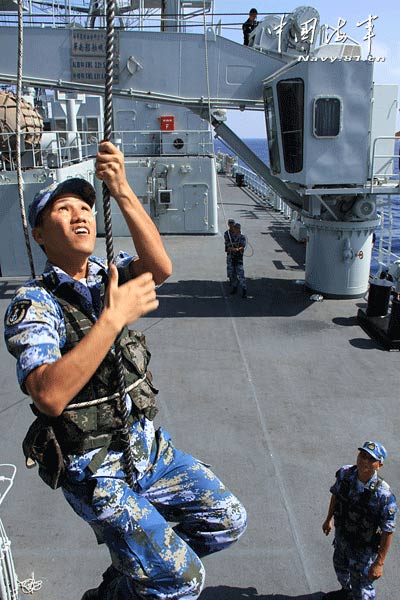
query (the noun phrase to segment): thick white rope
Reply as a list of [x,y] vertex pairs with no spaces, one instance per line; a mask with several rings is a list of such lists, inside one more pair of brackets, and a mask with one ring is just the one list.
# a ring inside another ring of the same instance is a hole
[[[89,406],[97,405],[106,401],[120,398],[119,392],[108,396],[100,398],[85,402],[70,404],[65,407],[65,410],[80,408],[83,408]],[[132,384],[125,388],[125,392],[124,395],[137,387],[146,380],[146,374],[144,377],[138,380]]]
[[34,573],[33,571],[31,577],[21,582],[22,581],[16,580],[18,581],[18,585],[21,590],[23,594],[32,594],[35,592],[40,590],[42,586],[42,580],[35,580]]

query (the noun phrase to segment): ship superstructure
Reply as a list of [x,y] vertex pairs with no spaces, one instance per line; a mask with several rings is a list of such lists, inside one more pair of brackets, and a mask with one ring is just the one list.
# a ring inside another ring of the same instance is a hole
[[[307,230],[306,283],[310,288],[331,296],[357,297],[365,293],[368,282],[373,232],[379,223],[376,207],[377,194],[397,194],[399,182],[393,176],[394,140],[386,132],[394,131],[397,103],[397,86],[373,86],[373,63],[361,57],[361,48],[354,44],[331,45],[318,43],[318,36],[304,30],[304,24],[314,20],[316,33],[320,33],[319,13],[311,7],[300,7],[288,15],[268,15],[252,34],[248,48],[219,36],[219,26],[212,23],[213,2],[175,0],[117,3],[116,32],[116,58],[114,64],[114,138],[125,154],[129,179],[137,194],[162,233],[217,234],[217,194],[215,160],[212,144],[212,128],[300,217]],[[25,157],[25,190],[27,197],[51,181],[78,174],[93,181],[93,159],[102,131],[102,86],[104,78],[104,4],[91,2],[61,7],[42,2],[39,17],[30,4],[24,30],[24,84],[30,87],[33,104],[45,122],[40,141],[30,146],[30,158]],[[260,161],[226,125],[225,108],[265,110],[270,166]],[[1,28],[0,81],[10,84],[16,83],[14,61],[17,29],[10,20]],[[14,248],[10,265],[3,250],[2,269],[4,275],[20,275],[24,257],[15,230],[10,240],[7,236],[9,218],[0,224],[5,248]],[[16,223],[18,210],[13,191],[12,151],[3,170],[8,171],[0,191]],[[115,210],[113,217],[114,235],[125,235],[124,225]],[[188,23],[200,16],[199,33],[192,33]],[[41,60],[43,47],[50,49],[45,61]],[[98,216],[99,233],[104,225]],[[154,31],[156,16],[160,31]]]

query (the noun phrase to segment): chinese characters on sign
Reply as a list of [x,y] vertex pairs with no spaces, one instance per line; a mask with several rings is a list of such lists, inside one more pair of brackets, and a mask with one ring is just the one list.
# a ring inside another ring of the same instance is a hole
[[[104,84],[105,80],[105,63],[106,41],[106,33],[102,31],[93,31],[71,30],[71,75],[74,82],[97,84]],[[114,43],[114,82],[118,84],[119,60],[119,39],[116,32]]]
[[[339,17],[336,28],[326,24],[323,28],[323,37],[320,41],[321,44],[340,43],[344,43],[348,40],[356,45],[358,42],[347,35],[344,29],[347,24],[347,20]],[[379,18],[377,15],[370,15],[365,19],[357,23],[356,26],[359,27],[365,26],[366,30],[366,34],[362,39],[367,42],[367,56],[370,60],[372,52],[372,40],[375,36],[374,29],[374,21]],[[307,43],[311,45],[314,43],[318,25],[317,18],[313,18],[301,24],[301,30],[299,42]],[[278,42],[278,51],[282,52],[282,34],[285,27],[289,23],[285,20],[285,15],[282,15],[280,22],[273,30],[277,32]]]

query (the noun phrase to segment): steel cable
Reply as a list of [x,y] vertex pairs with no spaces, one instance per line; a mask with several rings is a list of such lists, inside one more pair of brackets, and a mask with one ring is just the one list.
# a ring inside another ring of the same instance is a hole
[[31,246],[30,242],[27,222],[24,201],[23,182],[21,160],[21,124],[20,119],[21,111],[22,89],[22,76],[23,54],[23,0],[18,0],[18,49],[17,72],[16,107],[16,155],[17,177],[17,181],[19,201],[21,218],[28,257],[32,278],[35,278],[35,273]]
[[[106,54],[105,77],[104,123],[104,140],[110,141],[112,132],[112,93],[114,70],[114,34],[115,0],[107,0],[106,7]],[[134,480],[134,469],[132,453],[130,443],[130,435],[128,421],[128,409],[126,401],[126,389],[122,359],[122,352],[118,337],[115,343],[115,357],[116,362],[119,403],[119,408],[123,424],[120,434],[120,439],[123,446],[123,453],[126,479],[129,486],[133,488]],[[107,259],[110,266],[113,261],[114,257],[111,211],[110,193],[107,186],[103,181],[102,189]]]

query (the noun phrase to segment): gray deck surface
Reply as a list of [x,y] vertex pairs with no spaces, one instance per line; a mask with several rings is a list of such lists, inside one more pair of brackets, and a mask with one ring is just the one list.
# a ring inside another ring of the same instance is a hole
[[[257,206],[247,191],[236,187],[230,178],[219,177],[224,201],[220,211],[220,230],[224,232],[224,216],[239,219],[255,253],[244,260],[249,290],[249,299],[229,295],[225,280],[225,259],[222,236],[164,236],[175,269],[172,278],[159,289],[160,308],[138,324],[146,334],[152,351],[152,371],[159,389],[160,423],[170,431],[177,445],[207,462],[245,504],[249,519],[248,530],[235,547],[204,559],[208,578],[200,600],[288,599],[319,600],[321,592],[337,588],[332,562],[331,538],[324,537],[321,528],[329,502],[329,490],[337,467],[354,462],[358,445],[368,439],[381,439],[390,454],[381,473],[400,495],[399,388],[399,353],[384,351],[358,327],[355,317],[358,306],[365,306],[365,300],[325,300],[320,303],[310,302],[310,293],[295,281],[304,278],[305,247],[288,236],[288,222],[277,212]],[[14,462],[18,468],[15,484],[0,509],[1,518],[12,541],[13,556],[20,581],[32,575],[43,581],[42,589],[31,596],[34,600],[79,600],[84,590],[96,586],[109,562],[107,549],[97,546],[90,528],[73,513],[60,492],[53,492],[42,483],[35,471],[25,470],[20,443],[32,419],[27,400],[16,385],[14,361],[2,345],[0,375],[1,413],[0,462]],[[399,539],[396,535],[381,581],[377,583],[379,600],[394,600],[400,588]],[[15,282],[0,282],[1,317],[15,288]],[[115,249],[130,249],[129,239],[115,240]],[[98,252],[104,253],[101,239]]]

